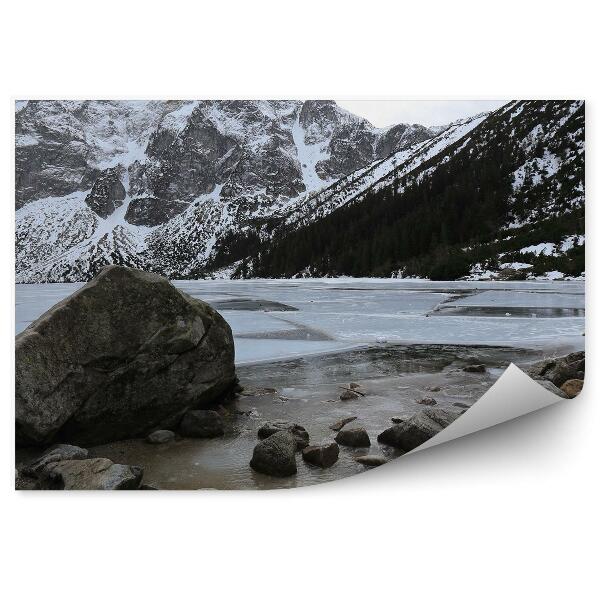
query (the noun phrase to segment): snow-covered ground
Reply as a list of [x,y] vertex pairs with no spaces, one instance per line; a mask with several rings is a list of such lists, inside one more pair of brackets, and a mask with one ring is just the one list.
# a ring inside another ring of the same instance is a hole
[[[343,350],[352,347],[401,343],[482,344],[544,349],[550,352],[557,348],[584,348],[584,281],[513,282],[437,282],[409,280],[340,278],[336,279],[213,281],[175,281],[177,287],[215,306],[229,322],[234,332],[237,364]],[[34,284],[16,286],[16,333],[20,332],[32,321],[57,302],[79,288],[82,284]]]

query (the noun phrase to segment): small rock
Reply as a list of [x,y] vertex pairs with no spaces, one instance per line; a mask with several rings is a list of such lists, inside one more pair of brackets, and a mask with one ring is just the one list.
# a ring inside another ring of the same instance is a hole
[[330,429],[334,431],[339,431],[347,424],[357,419],[356,415],[339,420],[334,424],[330,426]]
[[156,486],[152,484],[143,484],[138,488],[141,490],[158,490],[160,489]]
[[359,398],[358,394],[350,390],[345,390],[339,396],[340,400],[344,401],[351,400]]
[[559,387],[569,379],[584,379],[585,367],[585,351],[579,351],[564,356],[547,359],[537,362],[528,369],[528,374],[535,379],[543,379],[552,382],[555,386]]
[[563,383],[560,389],[570,398],[576,397],[581,391],[583,387],[584,382],[580,379],[571,379]]
[[79,460],[88,458],[88,450],[77,446],[66,444],[57,444],[52,446],[37,459],[22,469],[22,474],[31,477],[38,477],[42,476],[46,469],[53,463],[66,460]]
[[335,438],[336,441],[341,445],[352,447],[369,447],[371,444],[367,431],[361,427],[356,428],[343,429],[338,432]]
[[550,381],[541,379],[543,380],[535,380],[537,384],[543,387],[554,394],[562,398],[569,398],[569,396],[561,389],[557,387]]
[[42,489],[89,490],[133,490],[139,488],[143,475],[142,467],[119,464],[115,464],[107,458],[93,458],[95,459],[68,460],[51,463],[44,472],[44,476],[40,483]]
[[308,446],[302,450],[302,457],[306,462],[319,467],[324,468],[330,467],[337,462],[339,454],[339,446],[335,441],[330,443],[316,446]]
[[221,417],[216,411],[208,410],[195,410],[185,413],[179,426],[180,431],[185,437],[202,438],[211,438],[220,436],[224,434],[224,429]]
[[303,426],[285,421],[264,422],[258,430],[258,437],[261,439],[266,439],[276,433],[282,431],[286,431],[293,435],[296,442],[297,450],[301,450],[309,445],[309,434]]
[[457,418],[459,414],[440,408],[426,408],[411,417],[404,422],[393,426],[382,432],[377,438],[379,442],[399,448],[407,452],[417,447],[441,431]]
[[158,430],[151,433],[147,436],[146,441],[152,444],[161,444],[169,442],[174,440],[175,436],[175,432],[168,430]]
[[472,373],[482,373],[486,372],[486,368],[485,365],[481,364],[475,364],[473,365],[469,365],[465,366],[462,370],[465,372]]
[[290,476],[296,473],[297,469],[295,456],[296,446],[296,440],[293,434],[287,431],[278,431],[260,442],[255,446],[250,464],[255,471],[265,474],[280,477]]
[[437,401],[433,398],[429,397],[425,397],[416,400],[416,403],[429,406],[437,405]]
[[453,406],[466,409],[470,408],[470,405],[460,402],[455,402],[454,404],[453,402]]
[[16,470],[15,477],[15,490],[33,490],[40,489],[38,480],[36,478],[28,476]]
[[358,389],[362,386],[361,385],[355,382],[351,382],[349,385],[349,388],[352,389]]
[[391,416],[391,421],[396,424],[404,422],[407,419],[397,416],[393,416],[392,418]]
[[437,392],[441,391],[441,387],[439,386],[430,386],[426,388],[426,389],[431,392]]
[[380,466],[388,462],[384,456],[380,455],[366,455],[364,456],[353,457],[355,461],[366,466],[373,467]]

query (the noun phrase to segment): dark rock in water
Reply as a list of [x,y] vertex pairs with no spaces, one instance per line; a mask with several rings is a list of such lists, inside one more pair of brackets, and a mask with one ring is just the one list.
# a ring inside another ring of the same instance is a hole
[[399,448],[407,452],[417,447],[441,431],[457,418],[459,414],[439,408],[427,408],[414,415],[404,422],[393,426],[382,432],[378,437],[379,442]]
[[551,382],[547,380],[539,379],[541,380],[536,380],[536,383],[556,395],[562,398],[569,398],[569,396],[561,389],[557,387]]
[[355,461],[366,466],[373,467],[381,466],[389,461],[382,455],[366,455],[364,456],[353,457]]
[[304,460],[310,464],[323,468],[327,468],[330,467],[337,462],[339,454],[339,446],[335,441],[330,443],[317,446],[308,446],[302,450],[302,456]]
[[574,398],[582,391],[584,382],[580,379],[571,379],[563,383],[560,389],[570,398]]
[[23,474],[34,477],[40,477],[52,463],[68,460],[80,460],[88,458],[88,450],[80,447],[66,444],[56,444],[43,453],[41,456],[22,469]]
[[169,442],[174,440],[175,436],[174,432],[170,430],[158,430],[151,433],[147,436],[146,441],[152,444],[161,444]]
[[429,406],[437,405],[437,401],[433,398],[429,397],[425,397],[416,400],[416,403]]
[[90,490],[132,490],[139,489],[143,475],[143,468],[135,466],[116,464],[105,458],[93,458],[95,459],[68,460],[51,463],[45,471],[43,476],[40,480],[41,489]]
[[406,419],[402,417],[394,416],[392,418],[391,416],[391,421],[396,424],[404,422]]
[[438,392],[442,389],[441,388],[440,386],[430,386],[426,388],[426,389],[431,392]]
[[296,441],[297,450],[301,450],[309,445],[309,435],[305,428],[297,424],[284,421],[264,422],[258,430],[258,437],[261,439],[265,439],[280,431],[286,431],[292,434]]
[[250,464],[255,471],[265,474],[280,477],[290,476],[296,473],[297,469],[295,456],[296,448],[296,438],[289,431],[278,431],[260,442],[255,446]]
[[186,413],[183,417],[179,426],[179,430],[181,434],[187,437],[202,438],[211,438],[220,436],[224,434],[224,428],[222,419],[218,412],[210,410],[193,410]]
[[361,385],[355,382],[351,382],[349,385],[349,388],[353,390],[356,389],[360,389]]
[[470,408],[470,405],[460,402],[456,402],[452,404],[454,405],[453,406],[466,409]]
[[161,276],[121,266],[107,266],[95,279],[48,311],[16,337],[16,445],[44,445],[56,440],[67,440],[76,444],[89,445],[127,438],[144,436],[157,428],[173,428],[186,410],[208,404],[228,393],[235,380],[233,339],[230,327],[214,309],[178,290]]
[[585,367],[585,351],[580,351],[569,354],[565,356],[548,359],[538,362],[531,366],[526,372],[534,379],[544,379],[549,381],[559,388],[569,379],[584,379]]
[[85,199],[86,204],[97,214],[102,218],[106,218],[122,205],[126,195],[126,191],[120,179],[118,167],[104,170],[93,184],[91,191]]
[[153,197],[142,197],[132,199],[127,208],[125,219],[128,223],[151,227],[162,224],[184,211],[189,205],[189,203],[173,199],[160,199]]
[[352,447],[369,447],[371,444],[367,431],[361,427],[356,428],[343,429],[336,434],[335,440],[341,445]]
[[473,365],[469,365],[465,366],[462,370],[465,372],[472,373],[482,373],[486,372],[486,368],[485,365],[481,364],[475,364]]
[[356,393],[350,390],[345,390],[339,395],[340,400],[344,401],[351,400],[359,398],[359,394]]
[[330,429],[334,431],[339,431],[347,424],[357,419],[356,415],[339,420],[334,424],[330,426]]

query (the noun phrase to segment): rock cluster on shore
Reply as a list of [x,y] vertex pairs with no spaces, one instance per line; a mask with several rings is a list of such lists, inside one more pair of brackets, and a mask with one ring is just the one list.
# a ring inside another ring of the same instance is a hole
[[59,444],[50,448],[38,458],[24,467],[16,475],[16,489],[77,490],[135,490],[141,488],[143,475],[143,468],[131,465],[117,464],[106,458],[89,458],[87,449],[66,444]]
[[583,387],[585,372],[585,351],[579,351],[560,357],[556,357],[540,361],[531,366],[527,371],[529,375],[555,394],[565,397],[572,398],[578,395],[581,391]]

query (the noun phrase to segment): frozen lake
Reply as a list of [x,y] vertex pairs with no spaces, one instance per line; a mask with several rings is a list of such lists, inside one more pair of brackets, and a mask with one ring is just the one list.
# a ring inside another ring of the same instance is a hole
[[[276,360],[383,344],[481,344],[552,350],[556,348],[582,349],[584,345],[585,282],[438,282],[380,279],[347,279],[213,281],[174,281],[176,286],[191,295],[204,300],[220,311],[230,324],[235,336],[237,364]],[[84,284],[17,284],[16,289],[16,334],[21,331],[50,307]]]
[[[423,408],[418,399],[431,396],[439,407],[452,411],[467,409],[487,391],[511,362],[523,368],[546,355],[567,353],[584,347],[584,282],[437,282],[365,279],[305,280],[175,281],[176,287],[211,304],[229,321],[235,336],[237,374],[244,390],[220,410],[225,424],[225,436],[213,439],[180,438],[158,447],[139,439],[124,440],[90,449],[91,456],[107,457],[116,462],[144,466],[144,481],[163,489],[263,489],[309,485],[343,478],[366,470],[354,458],[366,453],[379,454],[391,460],[402,453],[377,442],[377,435],[391,424],[392,417],[407,418]],[[364,427],[371,439],[370,449],[341,447],[339,461],[330,469],[315,468],[298,459],[298,473],[290,478],[274,478],[254,472],[248,465],[257,441],[257,428],[266,420],[288,420],[305,426],[313,444],[333,439],[332,423],[351,416],[354,426]],[[20,331],[58,301],[78,289],[82,284],[16,285],[16,330]],[[341,402],[339,391],[356,381],[366,396]],[[483,363],[486,372],[467,373],[464,366]],[[33,456],[19,456],[23,464]]]

